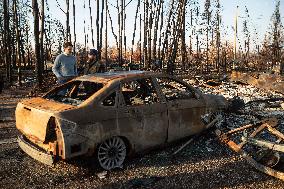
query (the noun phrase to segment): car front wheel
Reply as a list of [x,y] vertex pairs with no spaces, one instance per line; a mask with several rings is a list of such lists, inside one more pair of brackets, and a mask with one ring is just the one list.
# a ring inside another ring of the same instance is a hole
[[119,168],[123,166],[122,165],[126,157],[126,146],[124,141],[119,137],[113,137],[111,138],[106,140],[100,144],[98,148],[97,155],[98,160],[101,167],[106,170],[110,170],[115,168]]

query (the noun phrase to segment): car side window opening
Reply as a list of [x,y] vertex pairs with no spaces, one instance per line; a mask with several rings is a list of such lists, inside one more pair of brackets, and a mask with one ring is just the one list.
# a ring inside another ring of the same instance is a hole
[[90,97],[103,87],[103,83],[98,83],[86,81],[74,81],[67,84],[62,88],[52,91],[45,96],[45,98],[58,102],[77,106],[79,105]]
[[115,106],[116,96],[116,91],[114,91],[114,92],[107,96],[101,103],[101,105],[106,106]]
[[122,84],[122,92],[124,99],[126,105],[129,106],[143,105],[156,103],[159,101],[157,93],[151,80],[151,79],[146,78],[148,79],[139,79],[132,81],[127,82]]
[[179,99],[189,99],[194,97],[194,95],[192,91],[189,87],[184,84],[170,78],[157,78],[157,81],[161,88],[162,92],[165,96],[167,101],[171,101]]

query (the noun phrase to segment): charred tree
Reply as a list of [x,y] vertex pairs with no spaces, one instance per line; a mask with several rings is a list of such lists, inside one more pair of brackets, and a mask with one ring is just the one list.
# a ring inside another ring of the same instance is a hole
[[[283,25],[281,21],[280,6],[280,1],[277,1],[275,9],[271,18],[271,22],[269,30],[267,34],[268,40],[268,47],[265,47],[269,50],[272,61],[271,68],[272,68],[277,64],[275,63],[280,63],[281,53],[281,48],[283,48],[284,44],[284,30]],[[283,68],[283,61],[281,67]]]
[[205,0],[204,17],[204,18],[206,22],[206,72],[209,72],[209,40],[210,26],[211,16],[211,12],[210,8],[211,4],[210,0]]
[[9,10],[9,2],[8,0],[4,0],[3,2],[3,6],[4,24],[4,51],[6,70],[6,77],[10,86],[12,83],[12,77],[11,62],[11,58],[10,37],[10,29],[9,25],[10,21],[9,17],[10,18],[8,10]]
[[41,0],[41,11],[40,16],[41,14],[40,29],[41,27],[40,32],[40,51],[41,63],[42,61],[41,65],[40,70],[41,68],[41,73],[43,73],[44,69],[44,65],[46,61],[45,59],[44,46],[44,40],[45,26],[44,28],[45,24],[45,13],[44,8],[45,10],[45,4],[44,0]]
[[108,64],[108,18],[107,20],[108,16],[108,0],[105,0],[105,61],[107,66]]
[[70,4],[69,0],[66,0],[66,41],[71,41],[71,37],[70,26]]
[[41,86],[43,81],[43,77],[41,68],[42,66],[42,62],[40,54],[40,49],[39,32],[39,9],[37,0],[32,0],[33,15],[34,19],[34,32],[35,52],[36,65],[37,77],[38,85]]
[[100,18],[101,23],[100,24],[100,35],[99,39],[96,40],[99,40],[99,56],[101,60],[101,56],[102,42],[103,28],[103,23],[104,19],[103,19],[104,17],[103,16],[105,3],[104,0],[102,0],[102,6]]
[[14,25],[16,37],[16,45],[17,43],[16,47],[17,51],[16,49],[16,56],[18,60],[18,66],[17,64],[18,72],[18,83],[21,87],[21,77],[22,79],[21,70],[21,44],[20,37],[19,24],[18,13],[18,9],[17,0],[13,0],[13,4],[14,18]]
[[96,22],[97,36],[96,40],[97,38],[97,44],[98,54],[99,52],[98,56],[99,56],[98,58],[100,59],[100,52],[101,54],[100,50],[101,52],[100,45],[100,40],[99,42],[100,36],[100,29],[99,25],[100,17],[100,4],[99,2],[101,1],[97,0],[97,9]]
[[[94,47],[95,42],[94,44],[94,38],[93,23],[92,11],[91,6],[91,0],[89,0],[89,12],[90,22],[91,36],[92,46]],[[98,25],[97,26],[98,28]]]
[[131,58],[130,59],[132,63],[133,61],[133,51],[135,38],[136,32],[137,22],[138,12],[140,8],[140,0],[138,0],[136,11],[134,25],[134,29],[132,39],[131,54]]
[[245,18],[246,18],[243,23],[243,31],[245,38],[245,43],[244,45],[245,49],[245,53],[244,62],[247,69],[248,66],[248,62],[250,50],[250,36],[249,27],[248,25],[250,17],[249,14],[247,7],[245,7],[245,16],[246,14]]
[[73,47],[73,53],[75,56],[76,50],[76,17],[75,12],[76,14],[75,0],[72,1],[73,11],[73,34],[74,38],[73,45],[74,49]]

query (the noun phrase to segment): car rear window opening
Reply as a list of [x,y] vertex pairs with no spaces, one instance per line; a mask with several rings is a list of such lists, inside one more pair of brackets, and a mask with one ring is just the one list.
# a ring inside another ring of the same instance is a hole
[[92,82],[88,81],[75,81],[68,83],[65,85],[52,91],[45,96],[46,99],[52,100],[58,102],[64,103],[65,104],[69,104],[74,106],[78,106],[79,105],[90,97],[103,87],[103,84],[101,83]]

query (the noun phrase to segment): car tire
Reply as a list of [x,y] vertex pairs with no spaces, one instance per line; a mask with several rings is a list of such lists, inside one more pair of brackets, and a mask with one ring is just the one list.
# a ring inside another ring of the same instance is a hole
[[97,151],[97,158],[99,163],[102,168],[106,170],[110,170],[116,168],[121,168],[123,164],[126,157],[127,153],[126,145],[123,139],[119,137],[112,137],[99,144]]

